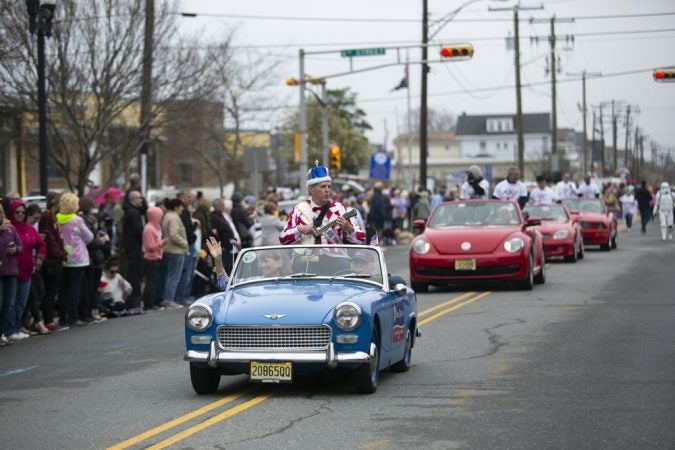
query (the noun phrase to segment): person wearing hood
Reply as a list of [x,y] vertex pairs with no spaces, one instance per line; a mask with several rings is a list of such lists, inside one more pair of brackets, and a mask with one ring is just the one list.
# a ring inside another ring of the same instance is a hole
[[56,215],[56,220],[62,235],[67,256],[63,272],[58,298],[58,307],[60,319],[60,325],[83,325],[86,323],[79,320],[79,304],[82,281],[84,270],[90,264],[87,244],[93,240],[94,236],[81,217],[76,214],[79,208],[79,199],[75,194],[68,192],[61,195],[59,202],[59,211]]
[[16,229],[6,217],[2,205],[0,205],[0,345],[14,342],[15,339],[7,337],[5,325],[8,320],[10,305],[15,304],[17,289],[17,277],[19,273],[17,258],[23,251],[23,245],[19,234]]
[[147,223],[144,228],[142,238],[142,247],[144,262],[144,271],[145,285],[143,293],[143,306],[144,310],[156,310],[162,308],[156,302],[155,296],[160,264],[163,254],[163,246],[166,241],[161,238],[161,226],[163,215],[163,211],[158,207],[150,207],[147,212]]
[[23,247],[22,251],[16,258],[18,268],[16,296],[14,302],[10,302],[8,306],[8,312],[3,329],[9,340],[20,340],[31,336],[21,331],[22,318],[30,292],[32,275],[36,266],[40,269],[45,258],[46,252],[46,245],[34,227],[26,222],[26,206],[22,200],[12,200],[9,210],[10,220],[21,240]]
[[481,169],[476,164],[469,167],[466,173],[467,177],[466,181],[462,184],[460,192],[460,200],[473,199],[488,199],[489,195],[490,183],[483,178]]
[[664,181],[661,186],[656,196],[653,212],[654,218],[658,215],[660,222],[662,240],[666,240],[666,237],[670,240],[674,239],[672,233],[673,221],[673,213],[675,202],[675,197],[672,192],[669,183]]

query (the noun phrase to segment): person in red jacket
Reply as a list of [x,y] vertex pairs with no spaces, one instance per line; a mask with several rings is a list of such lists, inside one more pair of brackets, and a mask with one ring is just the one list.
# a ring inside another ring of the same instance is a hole
[[13,200],[10,205],[9,214],[10,220],[20,238],[23,245],[23,252],[17,256],[18,275],[17,280],[17,288],[15,300],[9,304],[6,326],[4,328],[8,339],[13,340],[26,339],[30,335],[21,331],[22,318],[27,302],[30,290],[32,275],[36,267],[41,268],[46,252],[46,245],[34,227],[26,222],[26,207],[22,200]]
[[42,307],[43,319],[47,328],[51,330],[68,329],[65,324],[56,325],[54,319],[55,303],[56,293],[59,291],[63,269],[63,264],[67,258],[63,240],[58,226],[55,219],[55,215],[58,210],[60,198],[60,194],[52,192],[47,194],[47,208],[42,212],[42,216],[39,222],[38,231],[45,242],[47,247],[46,258],[42,267],[42,271],[45,293],[42,302]]

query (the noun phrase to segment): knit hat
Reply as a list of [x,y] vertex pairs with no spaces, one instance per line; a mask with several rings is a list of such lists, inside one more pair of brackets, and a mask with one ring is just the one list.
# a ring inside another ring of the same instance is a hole
[[309,186],[327,181],[333,181],[329,175],[327,170],[325,166],[318,165],[318,161],[315,167],[309,170],[308,173],[306,185]]

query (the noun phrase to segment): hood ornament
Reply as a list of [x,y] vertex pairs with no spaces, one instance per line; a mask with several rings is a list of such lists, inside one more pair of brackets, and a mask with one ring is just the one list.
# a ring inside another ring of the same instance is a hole
[[264,317],[271,320],[275,320],[288,316],[285,314],[265,314]]

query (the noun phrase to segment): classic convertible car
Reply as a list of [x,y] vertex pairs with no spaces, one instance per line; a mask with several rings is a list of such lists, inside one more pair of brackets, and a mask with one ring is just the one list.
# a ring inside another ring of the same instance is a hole
[[541,233],[543,237],[544,253],[547,258],[560,257],[564,258],[567,262],[575,262],[579,259],[583,259],[584,255],[584,244],[581,230],[576,217],[569,212],[565,206],[558,204],[544,205],[528,206],[524,208],[523,213],[533,217],[539,218],[542,222],[537,228]]
[[192,386],[199,395],[217,391],[221,375],[247,374],[251,382],[274,383],[292,382],[297,374],[339,368],[351,371],[356,390],[360,393],[372,393],[376,390],[380,371],[388,367],[400,373],[410,368],[412,349],[418,336],[416,295],[400,277],[388,275],[382,251],[377,247],[352,245],[330,246],[307,245],[251,248],[242,251],[236,262],[226,291],[204,296],[190,306],[185,315],[186,359],[189,363]]
[[579,198],[575,199],[566,199],[562,202],[573,214],[577,216],[585,245],[599,245],[602,250],[607,251],[617,248],[617,221],[615,216],[600,199],[594,199]]
[[524,290],[531,290],[534,283],[545,283],[545,266],[542,237],[534,226],[542,224],[538,218],[525,219],[516,202],[500,200],[468,200],[442,203],[433,210],[427,221],[415,221],[414,227],[424,231],[411,242],[409,253],[410,276],[412,288],[417,292],[426,292],[430,285],[491,281],[513,281]]

